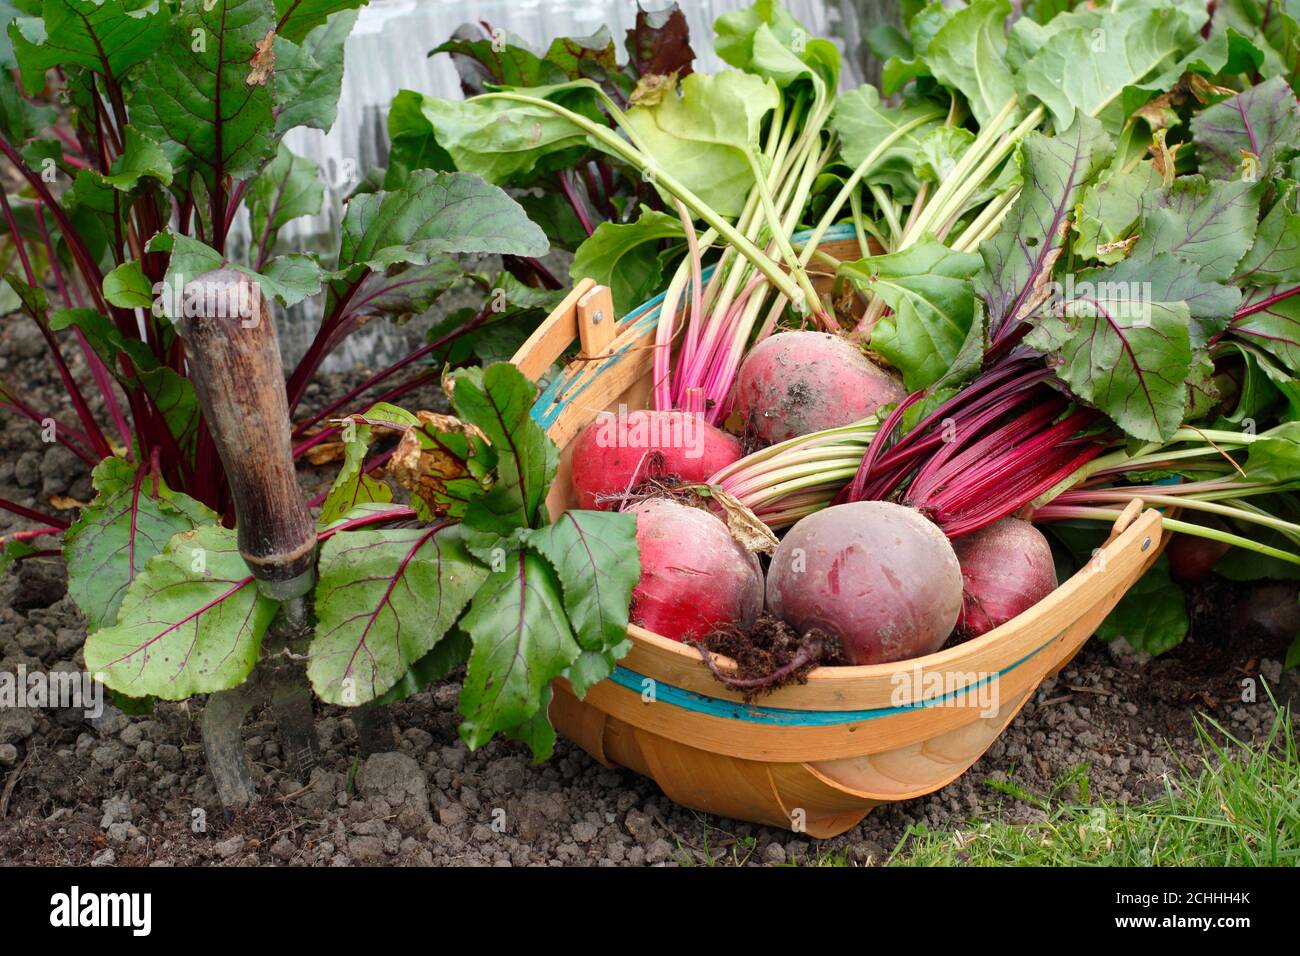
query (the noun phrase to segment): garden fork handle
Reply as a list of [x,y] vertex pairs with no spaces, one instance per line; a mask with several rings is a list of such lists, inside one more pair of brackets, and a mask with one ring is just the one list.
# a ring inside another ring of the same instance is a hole
[[236,511],[238,547],[263,593],[284,602],[307,594],[314,584],[317,539],[313,520],[297,481],[292,454],[289,413],[277,337],[268,304],[255,281],[234,269],[208,271],[186,284],[184,301],[188,305],[194,296],[202,296],[180,321],[191,378],[210,433],[227,474]]

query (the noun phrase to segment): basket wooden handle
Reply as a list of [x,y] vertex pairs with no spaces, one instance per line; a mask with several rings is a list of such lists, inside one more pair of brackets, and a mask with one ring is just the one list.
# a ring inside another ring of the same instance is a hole
[[1143,510],[1144,506],[1142,499],[1135,497],[1129,502],[1115,521],[1105,544],[1109,545],[1118,539],[1137,519]]
[[289,414],[277,338],[268,304],[253,281],[236,270],[224,269],[206,273],[186,284],[186,302],[193,293],[201,296],[202,314],[180,319],[190,375],[209,430],[228,477],[237,516],[238,547],[264,593],[280,601],[305,595],[314,584],[316,537],[314,523],[297,482],[292,455]]
[[[586,354],[589,338],[592,343],[602,342],[606,345],[612,340],[618,324],[613,315],[612,298],[603,313],[599,322],[594,321],[595,314],[603,310],[594,306],[601,289],[607,297],[610,291],[589,278],[579,281],[569,293],[516,352],[511,360],[530,381],[537,381],[575,340],[581,339]],[[605,332],[593,333],[590,329],[603,324],[610,338],[602,339]],[[583,332],[583,316],[589,331]],[[586,308],[580,309],[580,304],[586,302]]]

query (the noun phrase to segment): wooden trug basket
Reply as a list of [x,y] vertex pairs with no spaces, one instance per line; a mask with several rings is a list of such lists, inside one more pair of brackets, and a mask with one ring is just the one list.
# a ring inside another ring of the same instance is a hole
[[[890,664],[815,668],[805,684],[787,686],[751,704],[715,680],[695,649],[635,626],[628,628],[633,647],[611,678],[596,684],[580,702],[564,680],[557,680],[550,715],[555,727],[606,766],[625,766],[653,779],[674,802],[693,809],[827,838],[845,832],[881,803],[913,798],[941,789],[968,769],[1012,720],[1040,683],[1064,667],[1123,595],[1157,557],[1163,545],[1160,513],[1135,500],[1128,506],[1093,561],[1033,608],[984,636],[924,657]],[[658,298],[615,322],[609,290],[583,279],[521,348],[512,361],[533,381],[540,378],[576,339],[581,343],[580,355],[543,390],[531,413],[562,449],[560,468],[547,505],[554,516],[574,505],[569,478],[573,439],[601,410],[648,408]],[[858,258],[856,242],[822,244],[836,258]],[[974,699],[986,682],[996,688],[995,706],[983,706]],[[921,696],[899,703],[899,687],[923,689]]]

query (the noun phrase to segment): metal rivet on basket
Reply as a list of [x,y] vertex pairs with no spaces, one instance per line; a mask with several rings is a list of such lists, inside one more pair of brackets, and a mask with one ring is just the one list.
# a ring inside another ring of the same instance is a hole
[[1149,548],[1152,542],[1150,537],[1146,537],[1143,541],[1141,545],[1141,551],[1146,552]]

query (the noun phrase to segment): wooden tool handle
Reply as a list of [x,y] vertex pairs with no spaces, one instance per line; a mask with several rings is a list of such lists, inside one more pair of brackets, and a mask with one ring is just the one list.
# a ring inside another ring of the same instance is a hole
[[290,419],[276,333],[268,305],[255,282],[235,270],[223,269],[201,275],[186,285],[186,302],[201,294],[199,315],[183,317],[180,324],[187,351],[189,374],[229,481],[236,511],[239,549],[264,593],[280,601],[305,595],[314,584],[316,537],[314,523],[297,482],[291,450]]

